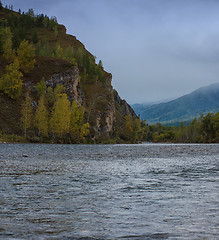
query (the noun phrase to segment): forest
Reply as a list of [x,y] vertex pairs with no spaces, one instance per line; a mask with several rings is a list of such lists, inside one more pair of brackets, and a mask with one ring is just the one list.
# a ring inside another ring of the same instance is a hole
[[175,126],[167,127],[169,126],[164,126],[159,123],[155,125],[149,125],[144,121],[142,121],[141,126],[141,137],[142,141],[157,142],[163,142],[186,143],[219,143],[219,112],[215,114],[209,113],[205,116],[202,114],[199,118],[195,118],[187,125],[183,122],[181,122],[180,126],[174,127]]

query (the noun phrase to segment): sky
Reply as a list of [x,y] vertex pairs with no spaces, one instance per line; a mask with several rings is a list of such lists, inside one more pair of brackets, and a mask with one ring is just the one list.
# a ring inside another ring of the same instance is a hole
[[35,14],[45,14],[49,16],[56,16],[59,23],[65,25],[67,29],[67,33],[76,36],[85,46],[87,50],[97,57],[97,61],[102,60],[105,70],[112,73],[113,79],[112,83],[114,88],[118,91],[119,95],[130,104],[156,102],[176,98],[188,93],[198,88],[214,83],[219,82],[219,0],[45,0],[2,0],[3,6],[8,5],[13,5],[14,10],[29,11],[27,10],[33,7]]

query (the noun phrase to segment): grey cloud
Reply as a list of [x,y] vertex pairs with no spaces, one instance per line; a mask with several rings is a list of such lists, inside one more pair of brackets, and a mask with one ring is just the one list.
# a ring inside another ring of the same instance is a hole
[[[57,16],[59,22],[67,26],[68,33],[76,35],[79,40],[84,43],[88,50],[102,60],[107,71],[113,73],[113,84],[120,94],[120,95],[131,103],[152,101],[179,96],[187,93],[197,88],[219,81],[219,70],[218,66],[219,56],[219,0],[213,0],[104,0],[65,0],[59,1],[55,0],[39,1],[31,0],[27,1],[23,0],[8,0],[7,5],[12,4],[18,8],[26,10],[30,8],[34,8],[35,12],[42,13],[52,16]],[[2,1],[4,5],[7,1]]]

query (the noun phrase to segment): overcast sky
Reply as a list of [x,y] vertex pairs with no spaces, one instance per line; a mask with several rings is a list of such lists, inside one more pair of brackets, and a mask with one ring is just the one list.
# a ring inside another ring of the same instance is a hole
[[56,16],[59,23],[65,25],[69,34],[74,35],[80,40],[93,55],[102,60],[104,68],[113,75],[113,86],[119,93],[121,97],[125,99],[131,104],[136,103],[151,102],[179,97],[196,89],[219,81],[219,0],[45,0],[2,0],[3,6],[12,4],[15,10],[21,9],[22,11],[26,11],[30,8],[34,9],[35,13],[43,13],[49,16]]

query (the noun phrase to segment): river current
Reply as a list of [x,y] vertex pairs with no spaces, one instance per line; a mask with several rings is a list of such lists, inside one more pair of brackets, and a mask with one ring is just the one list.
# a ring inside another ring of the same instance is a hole
[[150,144],[128,145],[60,145],[38,144],[0,144],[0,239],[86,239],[138,239],[142,240],[163,239],[219,239],[219,144]]

